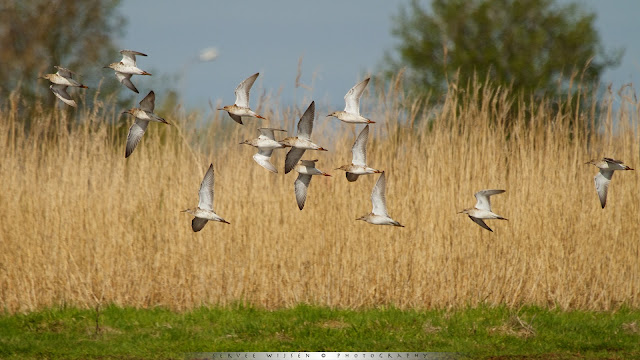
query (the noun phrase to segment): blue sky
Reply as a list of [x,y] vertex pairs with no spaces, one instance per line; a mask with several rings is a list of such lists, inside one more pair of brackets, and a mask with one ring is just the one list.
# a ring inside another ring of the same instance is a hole
[[[275,1],[208,1],[202,0],[183,2],[184,8],[177,10],[175,1],[157,0],[151,2],[126,0],[121,3],[121,11],[128,19],[125,36],[117,42],[123,48],[137,50],[150,55],[138,59],[138,66],[153,73],[153,79],[139,78],[136,83],[142,94],[152,87],[161,90],[160,82],[172,79],[183,79],[172,86],[181,90],[185,104],[190,107],[207,108],[209,100],[231,104],[234,100],[234,90],[238,83],[255,72],[261,73],[253,89],[257,90],[251,101],[252,106],[260,93],[265,90],[275,95],[280,94],[280,102],[300,105],[301,99],[311,97],[320,104],[342,106],[344,94],[366,73],[376,72],[386,50],[392,50],[397,41],[391,35],[392,22],[391,18],[405,1],[359,0],[341,1],[333,0],[310,2],[289,0]],[[614,89],[637,78],[640,71],[640,45],[636,39],[640,26],[637,16],[640,12],[640,2],[632,0],[607,1],[581,0],[586,8],[595,11],[597,15],[596,25],[607,50],[624,47],[626,51],[620,66],[603,74],[603,83],[614,83]],[[217,48],[219,55],[215,61],[206,63],[194,62],[201,50],[209,47]],[[301,82],[312,87],[312,91],[294,87],[299,57],[303,57]]]

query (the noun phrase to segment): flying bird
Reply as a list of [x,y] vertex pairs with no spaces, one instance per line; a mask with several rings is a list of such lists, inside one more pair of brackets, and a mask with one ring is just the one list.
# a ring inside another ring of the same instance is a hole
[[367,78],[356,85],[348,91],[344,98],[346,105],[344,111],[337,111],[330,113],[327,117],[333,116],[344,122],[351,123],[375,123],[375,122],[361,116],[359,111],[360,105],[360,98],[371,78]]
[[298,122],[296,137],[287,137],[279,142],[286,147],[291,147],[292,149],[287,153],[285,161],[285,174],[290,172],[296,165],[307,149],[312,150],[328,151],[312,142],[311,142],[310,138],[313,128],[313,123],[315,115],[315,103],[313,100]]
[[139,108],[134,108],[124,111],[123,114],[128,114],[133,115],[136,119],[134,123],[130,127],[127,138],[125,158],[129,157],[135,149],[145,132],[149,122],[151,121],[164,123],[170,125],[166,120],[153,113],[155,105],[155,93],[151,90],[147,96],[140,101]]
[[136,65],[136,55],[147,56],[146,54],[131,50],[121,50],[120,53],[124,56],[120,62],[112,63],[104,67],[113,69],[118,80],[128,88],[138,94],[139,92],[135,86],[130,80],[132,75],[147,75],[151,76],[152,74],[140,69]]
[[485,229],[493,232],[493,230],[487,226],[483,220],[488,219],[492,219],[509,220],[492,212],[490,202],[490,196],[503,193],[506,191],[504,190],[495,190],[489,189],[479,191],[474,194],[477,200],[475,207],[462,210],[458,213],[463,213],[468,215],[470,219]]
[[361,220],[374,225],[391,225],[399,227],[405,227],[390,217],[387,211],[386,200],[386,184],[385,173],[383,170],[374,187],[371,195],[371,199],[373,207],[371,213],[358,218],[355,220]]
[[294,183],[294,189],[297,203],[300,210],[302,210],[306,201],[308,189],[311,179],[312,175],[317,175],[332,176],[321,171],[315,167],[315,163],[319,160],[315,160],[301,160],[299,165],[295,167],[296,170],[299,174],[297,178]]
[[76,103],[67,92],[68,87],[88,88],[88,87],[71,78],[75,73],[68,69],[58,66],[54,66],[58,71],[54,74],[47,74],[38,78],[49,80],[52,84],[49,88],[53,92],[55,96],[66,104],[73,107],[77,107]]
[[590,164],[594,165],[600,169],[598,173],[594,176],[595,187],[599,197],[602,209],[604,209],[606,203],[609,184],[613,175],[615,170],[634,170],[621,161],[605,157],[599,160],[595,159],[587,162],[584,164]]
[[258,148],[258,152],[252,156],[255,162],[264,168],[274,173],[278,173],[275,167],[270,161],[271,156],[274,149],[282,148],[286,147],[275,140],[274,131],[287,131],[285,130],[270,128],[258,128],[260,134],[258,138],[244,141],[240,143],[252,146]]
[[201,231],[208,221],[216,221],[230,224],[230,223],[215,213],[213,208],[214,196],[214,173],[213,166],[211,163],[201,183],[199,193],[199,202],[196,208],[187,209],[182,211],[190,214],[194,216],[192,220],[192,230],[195,232]]
[[348,165],[343,165],[335,170],[342,170],[346,171],[346,177],[348,181],[353,182],[357,180],[360,175],[372,174],[377,173],[381,173],[381,171],[371,168],[366,165],[366,149],[369,131],[369,125],[366,125],[356,139],[352,147],[352,163]]
[[228,105],[218,109],[221,110],[227,111],[230,117],[239,124],[243,124],[242,120],[242,116],[252,117],[256,118],[265,119],[265,118],[251,110],[249,106],[249,93],[255,81],[260,73],[256,73],[251,76],[240,83],[235,90],[236,99],[234,105]]

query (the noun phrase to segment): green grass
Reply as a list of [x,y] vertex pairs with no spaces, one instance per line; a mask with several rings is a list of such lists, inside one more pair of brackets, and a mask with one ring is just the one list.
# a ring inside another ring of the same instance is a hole
[[624,309],[614,312],[595,312],[548,310],[535,307],[524,307],[516,312],[503,307],[484,307],[468,309],[419,311],[384,308],[365,310],[341,310],[301,305],[294,308],[271,311],[244,306],[201,308],[188,312],[180,313],[160,308],[138,309],[110,306],[101,310],[96,322],[96,311],[71,308],[51,309],[32,313],[0,316],[0,357],[4,358],[127,359],[182,358],[189,352],[236,351],[418,351],[463,353],[473,358],[515,358],[555,359],[588,358],[617,359],[640,358],[640,311]]

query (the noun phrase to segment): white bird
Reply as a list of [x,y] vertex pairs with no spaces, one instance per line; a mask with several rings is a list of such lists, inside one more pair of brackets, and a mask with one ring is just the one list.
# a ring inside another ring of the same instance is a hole
[[367,78],[356,85],[348,91],[344,98],[346,105],[344,111],[336,111],[326,116],[328,117],[333,116],[344,122],[351,123],[375,123],[375,122],[361,116],[359,111],[360,103],[360,98],[371,78]]
[[310,184],[311,178],[313,175],[317,175],[332,176],[321,171],[315,167],[315,163],[319,160],[315,160],[301,160],[299,165],[295,167],[296,170],[299,174],[297,178],[294,183],[294,189],[297,203],[300,210],[304,209],[304,205],[307,197],[308,188]]
[[474,208],[464,209],[458,213],[463,213],[468,215],[470,219],[482,227],[492,232],[494,231],[487,226],[483,219],[492,219],[509,220],[505,218],[492,212],[490,202],[490,196],[503,193],[506,191],[504,190],[495,190],[490,189],[478,191],[473,195],[477,198],[477,202]]
[[352,147],[352,164],[341,166],[335,170],[342,170],[346,171],[346,177],[348,181],[353,182],[357,180],[360,175],[372,174],[377,173],[381,173],[381,171],[371,168],[366,165],[366,149],[369,131],[369,125],[366,125],[356,139]]
[[255,81],[260,73],[256,73],[251,76],[240,83],[235,90],[236,99],[234,105],[228,105],[218,109],[221,110],[227,111],[230,117],[239,124],[243,124],[242,120],[242,116],[252,117],[256,118],[265,119],[265,118],[251,110],[249,106],[249,93]]
[[385,173],[383,170],[374,187],[371,195],[371,199],[373,207],[371,213],[358,218],[355,220],[361,220],[376,225],[391,225],[401,227],[405,227],[390,217],[387,211],[386,202],[386,186]]
[[594,176],[595,187],[599,197],[602,209],[606,204],[608,188],[615,170],[634,170],[621,161],[605,157],[599,160],[595,159],[585,163],[594,165],[600,169],[598,174]]
[[296,137],[287,137],[279,142],[286,147],[291,147],[292,149],[287,153],[285,161],[285,174],[290,172],[296,165],[307,149],[312,150],[328,151],[309,140],[313,129],[313,123],[315,116],[315,103],[313,100],[298,122]]
[[152,74],[140,69],[136,65],[136,55],[147,56],[146,54],[131,50],[121,50],[120,53],[124,56],[120,62],[112,63],[104,67],[113,69],[117,78],[121,83],[134,92],[139,93],[137,89],[130,79],[132,75],[147,75],[151,76]]
[[88,88],[88,87],[80,83],[72,78],[74,72],[65,68],[58,66],[54,66],[58,71],[54,74],[47,74],[38,78],[49,80],[52,84],[49,88],[54,94],[58,98],[66,104],[73,107],[77,107],[77,103],[70,96],[67,91],[67,87],[72,86],[70,87]]
[[127,138],[125,158],[129,157],[135,149],[145,132],[148,125],[149,121],[160,122],[170,125],[166,120],[153,113],[155,105],[155,93],[151,90],[147,96],[140,101],[140,108],[134,108],[124,111],[123,114],[127,113],[134,116],[136,119],[134,123],[130,127]]
[[255,162],[266,169],[274,173],[278,173],[275,167],[270,161],[271,156],[274,149],[282,148],[286,147],[275,140],[274,131],[287,131],[285,130],[270,128],[259,128],[260,135],[257,139],[246,140],[240,143],[250,145],[258,148],[258,152],[252,156]]
[[194,216],[192,223],[192,228],[194,232],[198,232],[205,226],[208,221],[216,221],[230,224],[230,223],[215,213],[213,208],[214,196],[214,173],[213,166],[211,163],[201,183],[199,193],[199,202],[196,208],[187,209],[182,211],[190,214]]

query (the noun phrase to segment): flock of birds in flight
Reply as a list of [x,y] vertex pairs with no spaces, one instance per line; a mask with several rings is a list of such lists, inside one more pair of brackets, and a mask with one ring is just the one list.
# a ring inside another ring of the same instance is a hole
[[[290,147],[285,159],[285,174],[295,169],[299,174],[294,183],[295,196],[299,209],[303,210],[312,176],[317,175],[332,176],[316,168],[316,160],[301,160],[306,150],[328,151],[311,141],[311,136],[315,114],[315,104],[313,100],[300,119],[297,126],[297,136],[284,138],[278,142],[275,138],[275,132],[285,130],[273,128],[259,128],[260,135],[257,139],[246,140],[241,143],[256,147],[259,151],[253,155],[254,161],[270,172],[277,173],[276,167],[269,161],[274,149]],[[366,78],[348,91],[344,98],[346,105],[344,111],[331,112],[327,117],[333,116],[346,123],[367,124],[358,135],[352,147],[352,163],[336,168],[346,172],[346,177],[349,182],[355,182],[359,176],[380,173],[372,192],[371,199],[373,207],[370,213],[355,219],[378,225],[404,226],[391,218],[387,212],[385,190],[386,185],[385,172],[369,167],[366,160],[366,149],[369,132],[369,124],[374,122],[360,115],[359,108],[360,99],[370,79]],[[214,196],[214,175],[213,164],[210,165],[200,185],[198,206],[181,211],[194,216],[191,229],[195,232],[201,231],[208,221],[229,222],[216,214],[213,208]],[[139,104],[139,108],[128,109],[124,112],[136,118],[129,130],[126,144],[125,159],[132,154],[146,130],[149,122],[158,122],[170,125],[166,120],[154,114],[155,100],[155,93],[151,90]],[[236,102],[217,110],[225,110],[233,120],[242,125],[242,117],[265,118],[251,110],[249,103],[249,92],[260,73],[255,73],[240,83],[235,90]],[[494,231],[483,221],[489,219],[508,220],[491,211],[490,196],[505,193],[505,190],[488,189],[479,191],[474,194],[477,201],[474,207],[460,211],[484,229]],[[586,162],[600,168],[594,180],[602,208],[605,208],[608,189],[614,171],[623,170],[634,170],[620,161],[607,157]],[[134,75],[152,75],[136,66],[136,55],[148,56],[140,52],[129,50],[121,50],[122,60],[104,67],[114,70],[117,78],[122,84],[135,93],[140,93],[130,79]],[[47,74],[41,77],[51,82],[50,88],[54,95],[69,106],[76,107],[76,103],[67,92],[68,87],[88,88],[73,78],[74,72],[56,65],[56,74]]]

